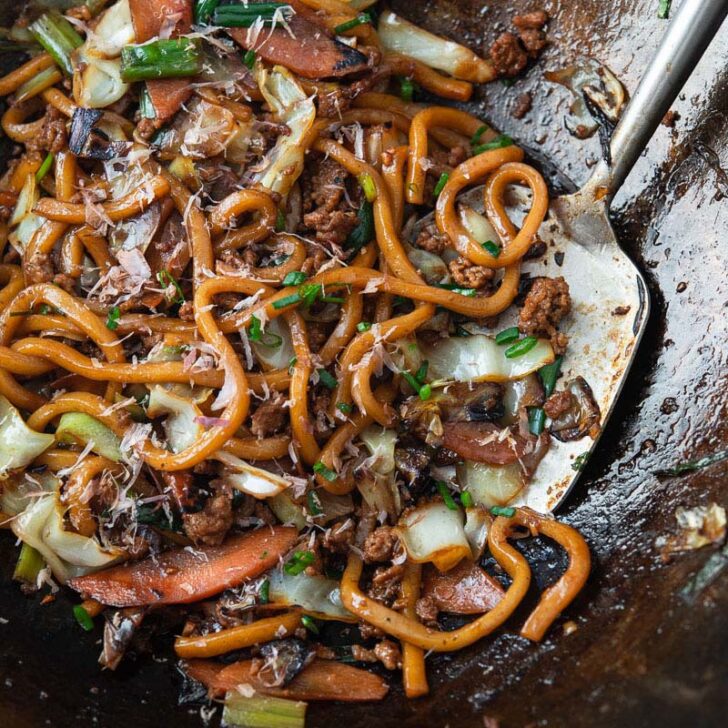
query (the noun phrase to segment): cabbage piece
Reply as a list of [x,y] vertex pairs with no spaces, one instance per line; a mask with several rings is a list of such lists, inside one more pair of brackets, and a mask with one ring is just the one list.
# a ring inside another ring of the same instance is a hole
[[423,249],[407,245],[406,248],[409,260],[422,276],[429,285],[450,283],[450,275],[449,270],[444,260],[439,256],[433,253]]
[[8,239],[12,246],[22,255],[36,231],[46,222],[46,219],[32,212],[24,217],[14,230],[8,235]]
[[98,420],[84,413],[70,412],[62,415],[55,433],[55,439],[61,443],[74,443],[84,446],[91,444],[92,451],[115,462],[122,461],[121,440],[111,429]]
[[524,475],[520,464],[516,462],[503,466],[499,466],[466,461],[457,466],[457,475],[461,488],[470,492],[475,502],[489,508],[493,506],[505,506],[517,496],[524,486]]
[[6,475],[8,471],[26,467],[37,457],[54,443],[55,439],[53,435],[36,432],[28,427],[19,412],[4,396],[0,396],[0,477]]
[[30,478],[19,472],[12,474],[3,480],[0,495],[0,509],[3,513],[14,516],[22,512],[35,502],[39,492],[46,491],[50,493],[60,487],[60,480],[51,471],[47,470],[43,472],[34,473]]
[[274,370],[287,369],[291,360],[295,355],[289,326],[281,316],[267,322],[260,341],[250,341],[254,353],[264,370],[269,371]]
[[416,563],[432,562],[439,570],[445,572],[452,568],[462,559],[471,557],[471,549],[463,527],[463,515],[460,509],[451,510],[442,502],[436,501],[415,507],[404,514],[395,529],[407,552],[409,558]]
[[202,417],[202,413],[195,403],[170,391],[160,385],[156,385],[151,388],[149,402],[147,409],[147,415],[152,418],[158,417],[164,414],[168,415],[163,424],[168,444],[172,452],[176,453],[184,451],[193,445],[203,435],[204,429],[197,419]]
[[316,111],[313,99],[308,97],[290,72],[282,66],[276,66],[270,71],[261,64],[257,64],[255,70],[256,80],[261,91],[278,122],[286,124],[290,130],[290,134],[279,136],[275,146],[269,151],[253,181],[283,195],[287,194],[300,175],[303,168],[306,149],[304,145],[316,117]]
[[104,550],[94,538],[90,538],[64,530],[63,509],[57,492],[35,498],[10,524],[15,535],[22,541],[37,550],[43,557],[57,580],[62,583],[73,577],[90,573],[118,562],[126,555],[122,549]]
[[223,451],[219,451],[213,456],[226,466],[225,481],[238,490],[259,499],[269,498],[277,495],[289,487],[290,483],[282,477],[268,471],[258,468],[231,454]]
[[483,506],[478,505],[466,509],[466,518],[464,530],[472,552],[472,558],[477,561],[481,558],[486,546],[490,524],[490,517],[486,509]]
[[475,211],[472,207],[463,204],[459,206],[459,215],[463,225],[477,243],[481,245],[487,241],[491,241],[499,245],[501,241],[495,229],[485,216]]
[[377,425],[371,425],[363,430],[360,434],[360,438],[370,452],[370,456],[366,462],[367,467],[376,473],[383,475],[389,475],[395,471],[395,449],[397,441],[397,433],[393,430],[385,429]]
[[88,31],[86,47],[107,58],[115,58],[120,56],[123,47],[135,43],[135,34],[128,0],[120,0],[105,11],[92,31]]
[[304,529],[308,525],[302,507],[293,501],[287,492],[283,491],[268,499],[267,504],[281,523],[294,525],[299,531]]
[[386,10],[379,15],[378,34],[384,50],[400,53],[459,79],[479,83],[487,82],[494,79],[494,72],[491,64],[464,46],[431,33],[419,27],[390,11]]
[[355,617],[345,609],[341,601],[339,582],[323,576],[311,576],[305,573],[294,575],[287,574],[279,569],[275,569],[268,573],[269,587],[269,598],[272,603],[290,606],[299,606],[308,613],[318,618],[352,622],[356,621]]
[[17,226],[26,216],[30,214],[39,199],[40,195],[34,172],[27,175],[27,176],[19,194],[13,213],[8,223],[10,227]]
[[482,381],[503,382],[522,378],[555,360],[555,355],[550,343],[540,338],[531,350],[519,356],[509,359],[504,355],[508,347],[498,345],[494,338],[484,335],[474,335],[467,337],[453,337],[439,340],[432,345],[421,344],[424,357],[429,360],[429,375],[434,379],[442,381]]

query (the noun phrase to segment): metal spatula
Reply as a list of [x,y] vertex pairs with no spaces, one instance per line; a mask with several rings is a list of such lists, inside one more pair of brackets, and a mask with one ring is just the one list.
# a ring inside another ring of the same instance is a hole
[[[604,160],[598,164],[591,178],[581,190],[552,200],[549,213],[538,234],[548,247],[545,256],[524,264],[523,271],[534,276],[565,277],[570,287],[573,306],[572,314],[559,328],[570,337],[569,347],[562,366],[563,382],[580,375],[588,381],[601,411],[602,430],[613,409],[633,360],[648,319],[650,307],[649,295],[643,276],[620,247],[609,220],[609,205],[728,13],[728,0],[683,0],[668,27],[662,42],[613,133],[610,146],[611,164]],[[558,507],[578,478],[581,468],[598,441],[587,437],[571,442],[554,441],[532,480],[515,504],[529,506],[540,512],[549,512]],[[460,199],[481,213],[483,211],[483,187],[473,189]],[[515,324],[515,311],[502,315],[500,323],[505,327]],[[417,223],[414,234],[433,220],[431,214]],[[518,222],[519,199],[514,199],[514,222]]]

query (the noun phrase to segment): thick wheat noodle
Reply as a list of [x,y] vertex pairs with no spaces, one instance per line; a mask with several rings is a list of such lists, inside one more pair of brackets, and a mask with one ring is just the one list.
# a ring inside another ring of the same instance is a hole
[[[404,219],[405,184],[404,175],[405,166],[408,155],[408,147],[403,145],[391,150],[385,150],[382,163],[382,176],[387,187],[391,204],[395,227],[396,231],[401,231]],[[389,159],[389,163],[385,163],[384,158]]]
[[4,396],[15,406],[20,409],[32,411],[42,406],[46,403],[46,398],[34,392],[30,391],[17,382],[15,378],[7,372],[0,370],[0,395]]
[[8,74],[0,78],[0,96],[6,96],[16,91],[20,86],[36,77],[41,72],[54,66],[54,61],[48,53],[41,53]]
[[[142,212],[156,200],[168,194],[170,190],[170,184],[162,175],[151,177],[144,184],[118,200],[102,203],[104,214],[114,223],[134,216]],[[66,202],[46,197],[40,199],[34,209],[35,213],[50,220],[71,224],[84,224],[86,220],[86,209],[83,204]]]
[[46,374],[55,368],[55,364],[46,360],[46,359],[19,352],[4,346],[0,346],[0,368],[10,373],[30,377],[37,377]]
[[[405,641],[402,645],[402,674],[405,693],[408,698],[416,698],[425,695],[429,692],[429,687],[427,682],[424,650],[420,647],[411,644]],[[413,620],[417,620],[415,607],[420,595],[421,573],[421,565],[407,561],[401,585],[402,595],[404,603],[403,614]]]
[[68,505],[68,517],[73,528],[83,536],[92,537],[96,530],[97,524],[89,504],[89,488],[92,480],[106,471],[122,475],[125,467],[102,456],[92,456],[75,465],[64,486],[62,499],[64,503]]
[[18,266],[7,264],[0,264],[0,284],[2,287],[0,290],[0,311],[13,300],[24,287],[24,278],[22,269]]
[[59,90],[54,88],[43,91],[42,95],[43,99],[52,106],[68,117],[72,117],[77,107],[75,103]]
[[425,89],[440,97],[457,101],[467,101],[471,98],[473,91],[473,84],[443,75],[421,62],[395,52],[386,52],[384,56],[384,62],[390,65],[395,75],[410,77],[418,84]]
[[105,237],[88,226],[83,226],[69,235],[72,238],[77,238],[82,247],[86,251],[102,274],[106,273],[114,264],[113,260],[109,252],[108,244]]
[[[375,92],[366,92],[353,100],[351,105],[355,108],[363,108],[378,109],[393,112],[405,116],[410,120],[426,107],[424,105],[405,101],[398,97],[390,94]],[[434,127],[429,130],[430,136],[439,144],[448,149],[469,144],[469,138],[449,129],[440,127]]]
[[365,108],[355,108],[343,112],[339,118],[335,119],[332,123],[333,127],[343,124],[346,125],[355,123],[370,126],[391,124],[396,129],[407,135],[409,132],[411,124],[410,118],[395,111],[389,110]]
[[10,187],[16,194],[21,191],[27,180],[28,175],[32,174],[35,175],[40,167],[43,160],[39,154],[25,154],[18,162],[10,177]]
[[[269,195],[261,191],[248,189],[236,191],[228,196],[212,209],[208,216],[212,237],[226,235],[214,245],[218,255],[224,251],[237,249],[254,243],[261,242],[271,235],[275,229],[277,213],[277,208],[275,203]],[[233,225],[238,217],[250,213],[257,213],[259,217],[244,227],[233,229]]]
[[214,89],[202,86],[198,86],[195,90],[196,94],[210,103],[220,106],[230,111],[237,120],[243,122],[250,121],[253,117],[253,112],[250,106],[234,101],[216,93]]
[[17,143],[29,143],[39,138],[42,133],[46,119],[42,118],[32,122],[26,122],[25,120],[43,107],[41,101],[37,96],[28,101],[10,107],[3,115],[0,124],[8,137]]
[[257,438],[253,437],[239,438],[233,437],[223,446],[224,450],[244,460],[255,460],[259,461],[279,459],[288,456],[291,437],[283,435],[279,435],[266,438]]
[[63,450],[56,448],[52,448],[39,455],[33,462],[33,466],[37,467],[42,465],[47,467],[53,472],[74,467],[78,461],[80,453],[78,450]]
[[364,307],[364,298],[360,292],[353,292],[346,296],[345,301],[341,308],[340,318],[335,328],[317,354],[323,365],[327,366],[332,363],[356,333],[357,324],[361,321]]
[[313,465],[319,458],[320,449],[314,435],[308,408],[308,384],[312,371],[312,364],[305,321],[297,311],[286,313],[285,317],[290,330],[296,362],[292,368],[292,373],[289,391],[290,413],[290,421],[293,438],[302,459],[309,465]]
[[[536,239],[539,228],[548,210],[548,192],[544,181],[540,174],[530,166],[517,162],[503,162],[504,154],[509,148],[486,152],[458,167],[451,176],[437,201],[436,212],[436,221],[439,229],[447,235],[455,249],[463,256],[475,264],[493,268],[506,267],[520,262]],[[464,186],[476,182],[492,170],[484,190],[486,214],[500,234],[506,229],[508,219],[503,200],[507,185],[520,182],[527,183],[532,192],[531,207],[520,229],[514,238],[508,241],[497,257],[485,250],[474,240],[460,220],[456,207],[457,196]]]
[[[58,310],[74,321],[79,328],[98,345],[105,359],[112,364],[125,362],[124,351],[116,335],[109,330],[103,323],[89,311],[82,301],[51,284],[38,284],[25,288],[0,315],[0,345],[8,346],[21,323],[20,317],[12,316],[13,312],[24,312],[39,303],[44,303]],[[120,392],[120,386],[111,381],[107,388],[107,398],[111,400]]]
[[[406,185],[406,199],[411,204],[422,204],[424,200],[425,181],[427,172],[426,164],[429,154],[429,132],[432,127],[445,125],[449,128],[453,128],[470,138],[483,127],[482,122],[475,117],[465,112],[453,108],[436,106],[425,108],[413,117],[410,129],[408,167]],[[483,133],[481,138],[485,141],[494,136],[490,129]]]

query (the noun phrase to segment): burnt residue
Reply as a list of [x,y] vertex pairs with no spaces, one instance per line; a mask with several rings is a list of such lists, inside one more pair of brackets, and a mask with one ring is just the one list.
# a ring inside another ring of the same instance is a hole
[[[352,728],[445,728],[482,728],[485,716],[499,720],[501,728],[519,728],[525,725],[623,727],[723,726],[728,676],[728,554],[716,547],[678,555],[664,564],[654,540],[675,530],[675,508],[717,502],[725,507],[728,460],[676,477],[655,473],[728,448],[728,401],[725,388],[728,286],[726,278],[728,213],[717,168],[728,169],[728,38],[719,36],[674,108],[682,117],[676,130],[661,127],[616,200],[613,217],[620,241],[647,277],[654,309],[626,386],[595,453],[559,516],[584,532],[592,550],[594,569],[586,589],[538,646],[518,636],[522,612],[490,638],[459,653],[428,656],[431,696],[407,702],[396,679],[385,704],[310,705],[307,725],[311,728],[342,724]],[[200,706],[178,706],[172,650],[120,665],[118,673],[101,672],[96,662],[102,626],[87,635],[75,623],[66,594],[47,606],[22,595],[10,579],[17,551],[10,536],[0,539],[0,616],[10,621],[0,626],[0,712],[10,726],[159,726],[160,718],[181,728],[200,727]],[[470,107],[550,160],[565,175],[582,185],[600,152],[597,138],[577,141],[559,123],[568,102],[567,93],[541,82],[542,69],[566,66],[584,53],[606,63],[631,92],[666,25],[656,17],[656,0],[549,1],[538,4],[552,14],[545,57],[510,88],[496,82],[478,91]],[[417,3],[393,0],[393,9],[430,29],[464,41],[483,53],[516,13],[534,8],[531,1],[442,0]],[[541,584],[554,577],[552,544],[539,542],[527,548]],[[526,90],[533,92],[534,108],[522,121],[509,117],[510,102]],[[676,291],[681,281],[689,283],[683,294]]]

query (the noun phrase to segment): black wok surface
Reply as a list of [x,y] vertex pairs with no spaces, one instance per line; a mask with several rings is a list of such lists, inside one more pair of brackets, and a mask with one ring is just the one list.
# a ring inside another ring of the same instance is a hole
[[[676,530],[675,508],[716,502],[728,506],[728,461],[679,478],[656,476],[660,469],[728,447],[728,248],[725,240],[728,216],[728,26],[718,36],[674,108],[681,114],[674,130],[662,126],[617,199],[613,219],[626,248],[647,275],[655,309],[628,384],[596,455],[560,515],[583,532],[592,549],[595,566],[587,588],[539,646],[517,637],[518,616],[491,639],[460,653],[428,658],[432,696],[408,703],[396,682],[385,704],[310,706],[308,724],[313,728],[346,724],[350,728],[479,727],[496,718],[504,728],[531,725],[566,726],[723,726],[728,706],[728,548],[706,548],[663,561],[654,540]],[[169,651],[125,662],[116,674],[102,673],[96,663],[101,629],[86,635],[75,624],[65,595],[48,607],[22,595],[10,579],[16,552],[11,537],[0,538],[0,723],[15,727],[58,726],[149,727],[202,725],[199,706],[178,706],[174,664]],[[540,62],[511,88],[495,83],[480,91],[470,107],[547,159],[578,185],[585,181],[600,149],[596,138],[581,142],[569,136],[561,121],[568,102],[566,90],[542,82],[542,69],[557,68],[586,53],[605,63],[632,90],[665,25],[657,17],[657,0],[550,0],[541,4],[553,17],[549,32],[552,45]],[[416,22],[484,50],[518,10],[535,8],[533,1],[487,3],[482,0],[438,0],[418,3],[395,0],[393,7]],[[542,584],[552,578],[556,556],[548,544],[534,544],[527,548]],[[510,116],[518,96],[528,89],[534,93],[534,109],[520,122]],[[566,637],[561,628],[568,619],[579,628]]]

